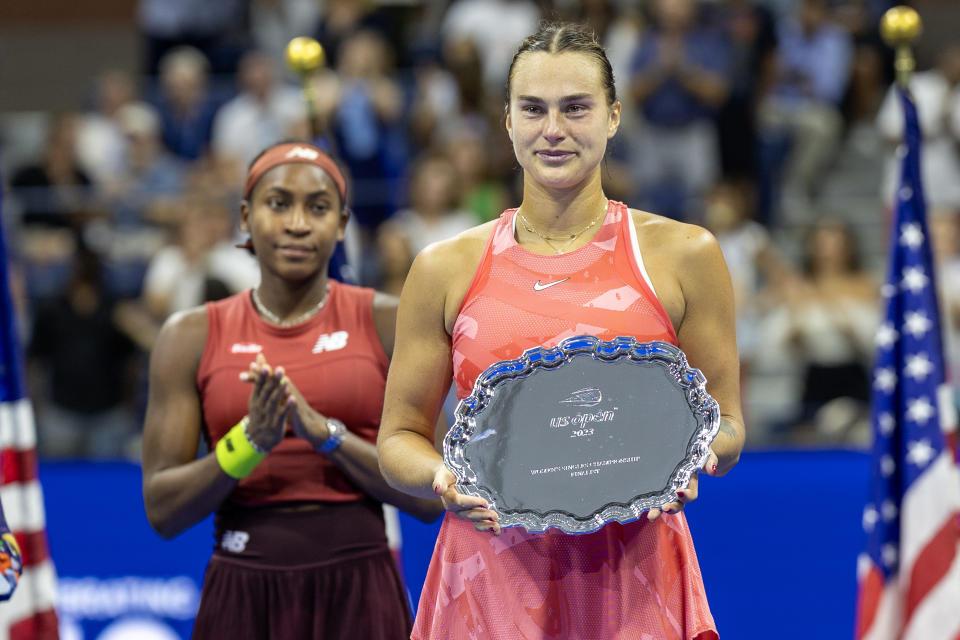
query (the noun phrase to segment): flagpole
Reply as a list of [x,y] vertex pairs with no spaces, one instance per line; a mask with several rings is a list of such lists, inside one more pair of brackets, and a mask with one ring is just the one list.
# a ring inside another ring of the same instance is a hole
[[915,10],[901,6],[887,11],[880,24],[882,37],[896,52],[897,89],[903,109],[904,137],[897,156],[902,168],[893,206],[887,278],[883,288],[883,321],[877,333],[871,395],[872,467],[868,501],[864,509],[862,523],[866,536],[865,550],[858,559],[858,589],[855,640],[955,640],[960,637],[960,475],[947,435],[955,428],[949,412],[941,408],[944,391],[944,365],[934,269],[927,224],[920,163],[922,135],[917,109],[908,90],[915,64],[911,47],[923,27]]
[[[301,36],[290,39],[285,50],[285,56],[288,67],[301,78],[302,94],[307,114],[309,137],[313,143],[326,151],[336,152],[335,137],[327,131],[329,123],[324,120],[330,114],[321,114],[317,106],[316,93],[314,81],[317,74],[326,63],[326,54],[323,47],[315,38]],[[330,260],[328,274],[338,280],[356,285],[358,280],[353,264],[357,263],[355,236],[355,222],[351,222],[347,228],[345,241],[336,244]]]
[[301,79],[303,96],[306,107],[311,138],[315,140],[321,136],[324,128],[319,115],[316,105],[315,91],[313,85],[313,76],[325,63],[325,52],[319,42],[313,38],[300,36],[292,39],[288,44],[285,51],[287,64]]
[[[26,392],[21,349],[16,324],[16,314],[10,289],[7,246],[0,211],[0,457],[4,466],[1,481],[4,505],[0,508],[0,600],[10,600],[0,606],[0,638],[12,637],[28,639],[55,638],[58,624],[54,607],[56,596],[56,574],[50,555],[46,536],[43,498],[36,464],[36,435],[31,402]],[[4,517],[3,507],[7,508],[8,522]]]
[[915,60],[911,46],[922,32],[922,22],[917,12],[912,8],[902,5],[891,8],[883,15],[880,26],[881,36],[888,45],[895,49],[895,61],[896,79],[899,86],[904,89],[908,88],[915,66]]

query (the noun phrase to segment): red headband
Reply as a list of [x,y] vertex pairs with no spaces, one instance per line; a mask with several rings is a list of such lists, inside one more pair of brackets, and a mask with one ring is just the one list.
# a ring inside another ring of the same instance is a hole
[[271,148],[260,156],[249,170],[244,189],[244,198],[249,198],[254,186],[266,172],[279,165],[293,163],[305,163],[314,165],[324,170],[336,184],[341,198],[341,203],[345,205],[346,191],[346,182],[340,170],[331,158],[321,150],[311,145],[304,143],[284,143]]

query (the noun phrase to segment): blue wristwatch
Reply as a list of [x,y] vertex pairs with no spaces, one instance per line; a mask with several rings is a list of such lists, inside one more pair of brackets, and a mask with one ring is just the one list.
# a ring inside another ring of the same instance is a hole
[[328,437],[318,449],[320,453],[327,454],[335,450],[340,446],[347,431],[346,427],[343,422],[333,418],[327,418],[326,421],[328,432]]

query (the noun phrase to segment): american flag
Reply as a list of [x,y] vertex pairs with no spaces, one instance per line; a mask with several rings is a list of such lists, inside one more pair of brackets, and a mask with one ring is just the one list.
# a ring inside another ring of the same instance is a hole
[[31,404],[25,393],[20,347],[16,329],[16,317],[10,289],[9,266],[0,215],[0,505],[0,517],[5,516],[22,552],[23,572],[18,585],[10,600],[0,603],[0,640],[44,640],[58,638],[57,619],[54,608],[55,584],[55,571],[48,552],[42,494],[37,474],[36,437]]
[[916,109],[906,91],[899,90],[906,121],[901,180],[896,199],[887,279],[882,291],[886,306],[883,324],[878,331],[872,393],[873,459],[870,499],[863,512],[863,525],[867,535],[866,551],[859,558],[856,640],[960,640],[960,475],[947,434],[957,428],[944,379],[944,364],[932,261],[920,176],[920,132]]

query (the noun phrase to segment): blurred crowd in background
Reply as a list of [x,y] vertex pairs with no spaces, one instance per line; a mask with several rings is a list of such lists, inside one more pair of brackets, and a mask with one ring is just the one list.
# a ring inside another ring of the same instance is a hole
[[[282,139],[308,139],[310,132],[299,79],[284,67],[283,50],[291,37],[310,34],[326,48],[327,65],[312,80],[324,145],[340,160],[349,174],[352,217],[345,245],[350,278],[398,296],[413,257],[427,245],[489,219],[520,202],[521,175],[504,129],[505,81],[513,51],[543,18],[585,21],[595,30],[612,60],[624,123],[609,149],[604,171],[605,193],[632,206],[708,227],[719,238],[735,287],[749,446],[866,445],[870,371],[903,115],[892,89],[892,55],[878,36],[879,17],[892,3],[882,0],[463,0],[401,3],[352,0],[139,0],[138,18],[143,56],[137,74],[118,66],[89,78],[89,99],[68,112],[43,114],[42,138],[17,135],[16,114],[3,115],[4,223],[20,310],[42,457],[137,457],[147,358],[160,324],[172,313],[255,286],[260,276],[253,258],[237,247],[240,190],[248,163],[264,147]],[[912,87],[925,133],[923,166],[952,381],[960,379],[960,41],[936,43],[930,60],[921,60]]]

